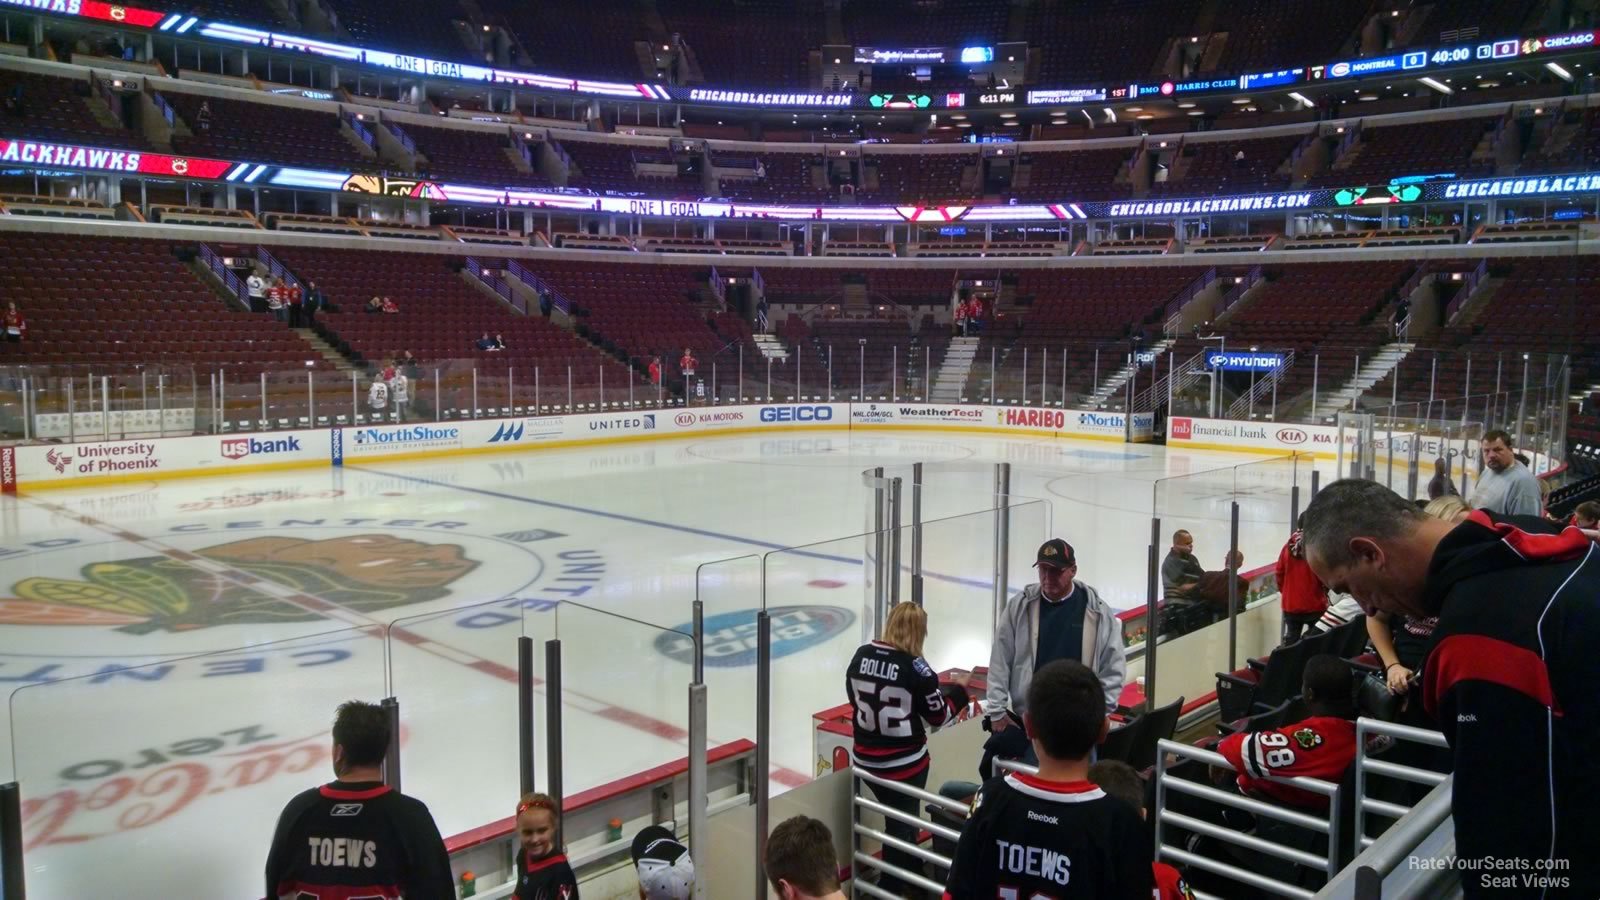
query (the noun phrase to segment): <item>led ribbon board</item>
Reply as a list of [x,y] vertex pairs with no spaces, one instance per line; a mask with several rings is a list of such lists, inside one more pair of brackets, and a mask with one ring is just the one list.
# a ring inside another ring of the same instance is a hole
[[1205,361],[1208,368],[1218,371],[1270,371],[1282,367],[1284,360],[1284,354],[1265,352],[1207,351]]
[[211,180],[219,179],[236,167],[247,168],[248,164],[220,160],[98,148],[62,143],[0,138],[0,163],[10,163],[32,167],[77,169]]

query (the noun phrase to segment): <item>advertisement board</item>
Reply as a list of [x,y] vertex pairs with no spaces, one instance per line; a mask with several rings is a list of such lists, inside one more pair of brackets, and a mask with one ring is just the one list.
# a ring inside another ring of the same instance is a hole
[[1168,422],[1168,445],[1218,449],[1238,449],[1280,452],[1286,455],[1295,452],[1311,452],[1332,455],[1336,452],[1338,429],[1331,426],[1303,425],[1185,417],[1171,417]]
[[249,435],[211,435],[131,440],[66,442],[54,444],[16,446],[14,460],[15,481],[25,487],[64,486],[101,481],[170,477],[175,475],[235,472],[327,464],[330,458],[330,432],[326,430],[300,430]]

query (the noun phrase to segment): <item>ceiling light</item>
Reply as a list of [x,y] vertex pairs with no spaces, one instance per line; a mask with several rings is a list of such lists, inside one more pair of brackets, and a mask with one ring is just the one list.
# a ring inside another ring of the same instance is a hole
[[1239,98],[1234,98],[1232,101],[1233,104],[1238,105],[1245,105],[1251,102],[1250,98],[1246,97],[1241,97]]
[[1201,116],[1205,115],[1205,112],[1201,110],[1192,110],[1187,113],[1187,115],[1192,116]]
[[1196,107],[1196,104],[1193,102],[1183,102],[1176,105],[1181,109],[1191,109]]
[[1117,117],[1115,111],[1109,107],[1103,108],[1108,122],[1113,123],[1117,122]]
[[1358,100],[1365,102],[1377,101],[1378,97],[1374,94],[1363,94],[1358,96]]
[[1563,80],[1569,82],[1573,81],[1573,77],[1570,72],[1557,63],[1553,62],[1546,62],[1545,68]]
[[1135,106],[1129,106],[1124,108],[1130,112],[1138,113],[1143,111],[1143,107]]
[[1016,118],[1016,113],[1005,112],[1000,114],[1000,118],[1007,119],[1011,119]]
[[959,122],[956,127],[965,128],[970,128],[974,126],[969,122]]
[[1454,89],[1448,86],[1431,77],[1423,77],[1419,79],[1420,83],[1440,93],[1448,95],[1454,93]]
[[1291,98],[1294,99],[1308,107],[1314,107],[1315,103],[1300,92],[1291,92],[1287,95]]
[[1154,118],[1153,114],[1140,114],[1135,117],[1139,120],[1150,120]]

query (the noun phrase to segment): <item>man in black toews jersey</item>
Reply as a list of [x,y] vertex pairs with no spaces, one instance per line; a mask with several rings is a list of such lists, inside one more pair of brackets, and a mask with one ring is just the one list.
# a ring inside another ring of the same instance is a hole
[[333,765],[338,781],[303,792],[290,801],[280,816],[266,867],[266,897],[293,900],[303,897],[337,898],[360,897],[375,900],[430,900],[455,896],[448,856],[440,834],[425,804],[383,785],[381,768],[390,743],[389,723],[381,706],[351,700],[339,706],[333,729]]
[[1137,812],[1086,780],[1091,752],[1107,731],[1104,690],[1097,675],[1079,662],[1058,659],[1035,672],[1027,691],[1024,724],[1039,760],[1038,776],[1015,773],[987,782],[978,796],[957,847],[945,895],[948,900],[988,900],[995,897],[1040,900],[1149,900],[1153,892],[1152,845]]

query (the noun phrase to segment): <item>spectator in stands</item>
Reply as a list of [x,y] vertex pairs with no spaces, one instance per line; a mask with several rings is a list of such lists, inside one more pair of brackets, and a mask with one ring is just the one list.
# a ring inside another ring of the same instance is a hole
[[540,289],[538,295],[538,304],[541,316],[546,319],[550,319],[553,306],[553,297],[549,289],[546,287]]
[[315,314],[325,306],[325,297],[314,281],[308,281],[304,301],[305,327],[312,327],[315,323]]
[[[450,863],[442,837],[426,805],[385,785],[382,769],[391,741],[390,721],[382,708],[375,704],[350,701],[339,706],[332,729],[332,765],[336,781],[303,792],[291,800],[280,814],[265,869],[267,897],[378,895],[416,897],[454,897]],[[361,812],[357,817],[347,814],[353,804]],[[360,848],[347,856],[345,847]]]
[[[1151,837],[1132,808],[1086,782],[1092,753],[1108,732],[1108,701],[1101,680],[1092,669],[1070,659],[1057,659],[1040,668],[1028,686],[1024,726],[1039,762],[1037,776],[1014,773],[987,781],[977,797],[954,854],[945,894],[952,898],[986,898],[1009,895],[1012,888],[1021,897],[1149,899],[1154,885]],[[1042,862],[1054,857],[1055,865]]]
[[[891,608],[880,639],[861,645],[849,665],[845,682],[846,695],[854,708],[852,765],[863,772],[921,790],[926,787],[930,762],[926,747],[925,726],[936,729],[954,720],[970,701],[962,684],[941,685],[939,677],[921,655],[928,630],[928,614],[914,603],[902,602]],[[916,817],[919,804],[914,796],[868,782],[879,803]],[[893,847],[884,848],[884,862],[919,875],[925,874],[919,857]],[[911,844],[917,843],[918,826],[888,818],[884,827],[889,836]],[[877,885],[887,892],[898,893],[910,887],[886,872]]]
[[1305,512],[1307,560],[1330,589],[1354,593],[1368,610],[1439,620],[1424,668],[1422,700],[1450,743],[1453,757],[1456,852],[1466,897],[1484,896],[1485,860],[1549,860],[1551,868],[1526,875],[1564,877],[1560,896],[1600,897],[1600,821],[1592,806],[1600,790],[1600,769],[1593,764],[1593,748],[1600,745],[1600,622],[1594,613],[1594,598],[1600,595],[1600,554],[1580,532],[1529,518],[1509,519],[1478,509],[1459,525],[1422,515],[1411,503],[1376,483],[1347,478],[1324,487]]
[[[1368,616],[1366,622],[1369,639],[1382,664],[1385,681],[1392,694],[1408,697],[1402,708],[1411,719],[1422,725],[1428,724],[1409,702],[1409,696],[1438,622],[1437,617],[1416,618],[1379,611]],[[1447,495],[1428,502],[1422,509],[1425,516],[1453,523],[1462,521],[1471,511],[1458,496]]]
[[990,778],[993,758],[1027,758],[1031,752],[1023,726],[1030,685],[1036,671],[1053,660],[1064,659],[1086,664],[1100,677],[1107,711],[1114,711],[1123,689],[1126,667],[1120,620],[1092,586],[1076,580],[1077,566],[1073,547],[1059,538],[1042,543],[1035,558],[1040,580],[1024,588],[1008,602],[995,633],[987,679],[985,710],[991,735],[987,741],[979,780]]
[[376,314],[384,312],[384,303],[380,297],[374,295],[364,307],[364,312]]
[[208,132],[210,128],[212,114],[208,99],[201,103],[196,115],[196,124],[200,132]]
[[695,871],[688,849],[677,840],[673,832],[660,825],[651,825],[642,829],[636,834],[631,847],[631,857],[637,877],[640,900],[689,900],[693,896],[695,884]]
[[1205,571],[1193,552],[1194,542],[1190,532],[1181,529],[1174,532],[1171,547],[1160,568],[1165,600],[1188,600],[1188,595]]
[[[1099,760],[1089,767],[1087,780],[1111,797],[1124,803],[1138,812],[1141,821],[1147,821],[1146,794],[1146,782],[1133,767],[1123,760]],[[1155,861],[1153,867],[1156,891],[1151,900],[1194,900],[1194,895],[1178,869],[1166,863]]]
[[382,370],[374,372],[373,381],[369,388],[368,403],[371,414],[374,419],[381,418],[388,405],[389,393],[388,385],[384,381]]
[[831,833],[823,822],[804,816],[795,816],[779,824],[767,839],[764,851],[764,870],[774,892],[780,900],[845,900],[838,877],[838,865]]
[[27,332],[27,322],[17,307],[15,301],[7,302],[3,325],[6,342],[15,344],[22,342]]
[[1452,477],[1450,456],[1436,458],[1435,465],[1435,473],[1428,485],[1428,496],[1430,500],[1436,499],[1442,496],[1454,495],[1458,493]]
[[1396,337],[1400,337],[1402,327],[1410,313],[1410,305],[1409,300],[1402,298],[1395,303],[1392,320],[1392,334]]
[[277,321],[282,322],[286,321],[287,292],[282,279],[274,278],[267,290],[267,304],[269,310]]
[[26,117],[27,113],[25,89],[20,81],[13,84],[7,92],[4,103],[6,111],[10,116],[20,119]]
[[1600,529],[1600,501],[1585,501],[1576,507],[1573,514],[1572,523],[1577,527],[1584,530],[1593,530]]
[[[513,869],[518,880],[513,900],[576,900],[579,896],[576,878],[562,848],[556,844],[559,837],[559,818],[556,803],[549,795],[537,793],[523,795],[516,808],[515,821],[520,844]],[[442,897],[454,896],[453,892]]]
[[268,285],[268,281],[253,270],[246,280],[247,292],[249,297],[251,311],[258,313],[266,311],[266,303],[265,296]]
[[400,368],[410,380],[415,381],[420,377],[420,366],[418,361],[408,349],[401,354],[398,363]]
[[[1244,558],[1242,551],[1232,550],[1224,557],[1224,564],[1221,570],[1204,572],[1187,593],[1187,598],[1193,602],[1202,603],[1211,610],[1214,621],[1227,617],[1231,602],[1242,604],[1247,598],[1249,591],[1248,581],[1237,573],[1243,568]],[[1237,593],[1230,598],[1229,580],[1237,583]]]
[[1521,516],[1538,517],[1541,512],[1540,493],[1536,478],[1526,465],[1516,461],[1511,436],[1503,430],[1491,430],[1484,435],[1481,445],[1485,470],[1480,475],[1471,502],[1471,506],[1505,516]]
[[653,356],[647,367],[649,378],[651,384],[657,386],[661,385],[662,365],[659,355]]
[[390,372],[392,373],[388,379],[390,396],[396,418],[402,422],[406,421],[407,408],[410,398],[410,386],[409,379],[403,369],[396,368],[391,362]]
[[385,314],[398,314],[400,311],[399,305],[390,297],[386,296],[382,298],[380,310]]
[[798,815],[780,823],[766,839],[766,849],[761,853],[766,876],[779,900],[845,900],[845,895],[838,887],[838,857],[834,853],[834,834],[814,818]]
[[969,309],[967,299],[963,296],[958,302],[955,308],[955,332],[956,336],[964,337],[967,336],[967,317]]
[[483,332],[480,338],[475,345],[477,350],[484,351],[494,351],[500,349],[495,346],[495,342],[490,336],[488,332]]
[[503,351],[507,349],[507,346],[501,334],[497,332],[493,339],[494,345],[493,349],[499,351]]
[[1233,772],[1225,772],[1223,781],[1232,780],[1241,794],[1308,810],[1323,811],[1329,807],[1327,796],[1265,779],[1270,776],[1286,778],[1303,776],[1338,783],[1356,757],[1354,682],[1349,664],[1332,654],[1319,654],[1308,659],[1302,677],[1302,698],[1310,715],[1306,719],[1274,730],[1234,734],[1222,740],[1215,749],[1230,762]]
[[695,374],[698,363],[689,347],[685,347],[679,362],[681,372],[686,379],[692,378]]
[[303,327],[304,292],[301,286],[297,284],[291,284],[286,287],[287,297],[288,319],[291,328],[299,328]]
[[1286,645],[1298,642],[1304,629],[1316,623],[1328,609],[1327,589],[1316,577],[1304,559],[1303,533],[1299,529],[1303,518],[1282,549],[1276,565],[1275,573],[1281,599],[1282,627],[1281,643]]

